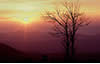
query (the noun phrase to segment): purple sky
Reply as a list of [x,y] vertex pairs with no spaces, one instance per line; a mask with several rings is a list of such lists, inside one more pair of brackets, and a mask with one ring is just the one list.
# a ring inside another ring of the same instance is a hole
[[[37,24],[39,23],[35,24],[31,24],[33,25],[26,28],[28,29],[25,28],[27,31],[28,32],[26,32],[22,30],[24,27],[20,26],[16,26],[18,25],[15,23],[10,23],[6,25],[9,26],[4,28],[6,29],[1,29],[5,27],[2,25],[0,25],[0,36],[1,34],[0,39],[1,43],[4,43],[9,45],[17,49],[21,50],[25,52],[31,52],[35,53],[33,52],[48,53],[55,53],[59,52],[59,53],[64,51],[64,50],[61,44],[59,39],[55,38],[55,37],[48,34],[48,32],[52,30],[52,28],[51,24],[46,23],[44,22],[40,22],[42,23]],[[77,31],[76,41],[76,45],[75,45],[77,53],[100,53],[100,38],[99,40],[100,36],[100,22],[98,21],[92,21],[90,25],[79,29],[78,33]]]

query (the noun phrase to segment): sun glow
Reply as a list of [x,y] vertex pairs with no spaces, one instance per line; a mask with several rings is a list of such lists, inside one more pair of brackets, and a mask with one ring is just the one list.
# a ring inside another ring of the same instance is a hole
[[32,18],[24,17],[26,18],[23,18],[19,21],[23,24],[29,24],[35,20]]
[[23,16],[19,15],[15,15],[17,16],[13,16],[11,20],[14,21],[15,19],[15,22],[18,22],[22,24],[30,24],[31,22],[35,22],[35,20],[33,16],[27,16],[21,15]]
[[30,18],[25,18],[23,19],[25,24],[30,22],[29,19]]
[[24,21],[27,22],[28,22],[29,19],[28,18],[24,18]]

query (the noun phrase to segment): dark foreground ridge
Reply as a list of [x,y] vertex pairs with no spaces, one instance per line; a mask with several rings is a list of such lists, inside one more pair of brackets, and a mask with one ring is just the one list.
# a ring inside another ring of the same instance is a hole
[[5,44],[0,43],[0,62],[31,62],[31,59],[23,53],[22,52],[15,49]]
[[64,59],[64,54],[56,54],[58,53],[54,54],[55,53],[51,54],[47,54],[33,53],[25,53],[21,51],[17,50],[16,49],[9,46],[5,44],[1,44],[0,42],[0,63],[20,63],[18,62],[23,63],[21,62],[26,63],[33,63],[31,62],[35,63],[33,62],[37,63],[38,61],[38,63],[43,62],[48,62],[46,63],[51,62],[49,63],[54,62],[58,62],[56,63],[60,62],[58,63],[62,62],[69,62],[70,63],[75,62],[76,63],[81,62],[85,63],[83,62],[100,62],[100,57],[99,53],[97,54],[98,53],[94,54],[83,54],[77,55],[73,57],[66,58],[66,61]]

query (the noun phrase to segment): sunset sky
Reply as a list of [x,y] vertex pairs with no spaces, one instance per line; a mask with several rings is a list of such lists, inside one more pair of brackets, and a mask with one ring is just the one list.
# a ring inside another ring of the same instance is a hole
[[[29,22],[33,21],[36,22],[41,20],[40,16],[44,9],[53,9],[55,5],[57,5],[64,0],[0,0],[0,21],[8,21],[23,22]],[[86,15],[93,16],[100,16],[100,12],[99,14],[100,8],[100,0],[80,0],[80,4],[82,9],[82,11],[84,11]]]
[[[43,51],[48,52],[46,51],[53,52],[51,51],[55,52],[60,50],[61,51],[62,51],[61,47],[62,48],[60,43],[56,43],[58,40],[53,39],[53,37],[49,35],[48,36],[48,32],[52,30],[52,28],[50,24],[45,23],[41,17],[42,13],[44,13],[44,10],[48,10],[46,9],[52,10],[56,7],[58,7],[60,3],[64,1],[65,0],[0,0],[0,43],[1,41],[3,42],[19,49],[30,51],[40,51],[44,53]],[[99,20],[100,22],[99,16],[100,18],[100,0],[79,0],[81,8],[81,11],[85,13],[85,15],[91,19],[92,21],[92,22],[88,27],[82,28],[83,29],[78,32],[80,38],[79,38],[81,43],[78,43],[77,47],[79,47],[78,49],[81,51],[91,50],[91,52],[94,48],[94,51],[100,48],[100,43],[99,45],[100,37],[100,24]],[[96,39],[99,42],[95,43]],[[23,31],[24,32],[27,31],[24,35]],[[91,41],[92,45],[89,45]],[[72,0],[75,1],[77,0]],[[85,46],[85,50],[84,48]]]

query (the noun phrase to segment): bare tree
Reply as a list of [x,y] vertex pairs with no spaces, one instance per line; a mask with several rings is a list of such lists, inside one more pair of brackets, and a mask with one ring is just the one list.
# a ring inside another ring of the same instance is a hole
[[45,17],[47,20],[48,18],[50,22],[52,22],[56,23],[56,26],[53,26],[56,28],[54,30],[56,31],[55,35],[60,35],[64,42],[62,42],[63,45],[66,51],[66,55],[69,56],[70,54],[70,50],[72,53],[72,57],[74,54],[75,49],[74,51],[75,47],[74,49],[75,42],[75,38],[77,30],[82,26],[89,25],[87,24],[91,23],[86,20],[88,19],[84,17],[83,13],[80,12],[80,6],[78,2],[77,3],[71,2],[67,2],[66,0],[63,4],[63,6],[59,8],[54,10],[55,11],[46,11],[46,13]]
[[67,21],[71,23],[69,25],[71,26],[68,26],[69,32],[69,34],[70,38],[69,36],[71,45],[72,53],[72,57],[74,54],[75,49],[74,51],[75,47],[74,46],[75,42],[75,38],[77,30],[81,27],[84,26],[88,25],[90,23],[87,18],[82,15],[84,14],[80,12],[80,6],[77,0],[77,3],[70,2],[72,3],[65,2],[64,5],[67,10],[66,12],[68,13],[66,17],[68,17],[69,21]]

